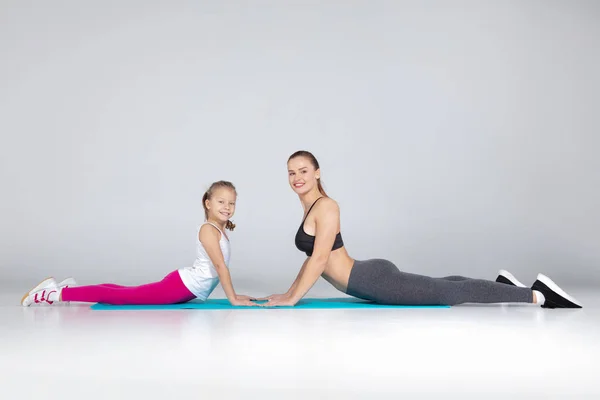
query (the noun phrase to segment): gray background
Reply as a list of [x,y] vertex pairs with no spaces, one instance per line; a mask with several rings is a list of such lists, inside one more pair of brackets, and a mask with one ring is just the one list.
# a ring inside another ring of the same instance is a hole
[[[223,178],[235,182],[239,193],[231,268],[237,289],[262,293],[286,290],[305,258],[292,244],[303,210],[287,182],[286,159],[297,149],[312,150],[321,161],[325,188],[341,205],[343,235],[350,255],[358,259],[388,258],[407,271],[433,275],[460,274],[493,279],[498,268],[507,268],[528,283],[542,270],[564,285],[600,285],[600,213],[599,106],[600,74],[600,3],[592,1],[254,1],[162,1],[44,2],[2,1],[0,9],[0,274],[2,281],[27,286],[48,275],[76,277],[82,283],[114,282],[145,283],[194,262],[196,230],[203,217],[200,198],[210,182]],[[324,281],[315,290],[330,290]]]

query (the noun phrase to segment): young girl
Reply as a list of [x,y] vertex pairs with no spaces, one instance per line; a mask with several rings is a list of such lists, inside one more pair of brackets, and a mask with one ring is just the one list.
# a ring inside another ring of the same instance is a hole
[[506,271],[502,271],[495,282],[458,276],[435,278],[400,271],[392,262],[382,259],[373,259],[362,261],[352,259],[346,251],[340,231],[340,215],[337,203],[326,195],[320,181],[320,168],[316,159],[310,152],[300,151],[293,154],[288,161],[289,184],[301,200],[305,213],[295,239],[296,248],[306,253],[308,257],[302,266],[296,279],[286,293],[268,296],[264,306],[293,306],[301,299],[321,276],[339,290],[352,296],[384,304],[407,305],[455,305],[465,303],[534,303],[546,308],[581,308],[580,303],[567,294],[545,275],[539,274],[532,288],[527,288]]
[[118,305],[148,305],[182,303],[195,299],[206,300],[220,281],[227,297],[233,306],[254,306],[253,298],[235,293],[228,267],[230,256],[230,241],[225,233],[225,229],[233,230],[235,226],[230,220],[235,210],[237,193],[232,183],[225,181],[219,181],[212,184],[202,198],[206,221],[199,229],[197,248],[197,258],[192,266],[171,272],[161,281],[135,287],[129,287],[111,284],[73,287],[73,281],[64,281],[59,284],[52,278],[47,278],[23,296],[21,303],[24,307],[34,303],[41,304],[51,304],[62,301],[95,302]]

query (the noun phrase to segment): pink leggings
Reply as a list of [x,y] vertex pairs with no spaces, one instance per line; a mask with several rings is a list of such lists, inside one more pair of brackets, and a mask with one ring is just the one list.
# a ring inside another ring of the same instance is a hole
[[143,285],[130,287],[111,284],[104,284],[88,286],[65,287],[62,291],[62,301],[89,302],[96,302],[115,305],[153,305],[183,303],[194,299],[195,297],[184,284],[181,279],[178,271],[174,271],[169,274],[161,281]]

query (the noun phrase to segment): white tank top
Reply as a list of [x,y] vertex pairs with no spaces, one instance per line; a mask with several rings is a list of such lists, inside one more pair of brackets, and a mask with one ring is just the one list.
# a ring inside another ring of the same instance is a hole
[[[192,266],[178,270],[181,278],[186,287],[199,299],[203,301],[207,299],[219,282],[218,274],[214,266],[203,245],[197,236],[197,256]],[[201,225],[209,224],[215,227],[220,232],[221,236],[219,242],[220,247],[226,266],[229,267],[230,253],[230,243],[223,232],[214,224],[209,221]]]

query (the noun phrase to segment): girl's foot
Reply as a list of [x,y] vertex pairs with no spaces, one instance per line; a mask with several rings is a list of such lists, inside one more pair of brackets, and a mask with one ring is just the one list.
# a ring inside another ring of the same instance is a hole
[[54,302],[59,300],[60,293],[60,289],[57,284],[54,278],[50,277],[45,279],[23,296],[21,302],[22,306],[27,307],[34,303],[39,304],[53,304]]
[[543,308],[582,308],[581,303],[561,289],[561,288],[548,277],[540,273],[537,278],[531,289],[541,292],[545,299],[544,303],[542,305]]
[[519,287],[528,287],[522,283],[518,280],[509,272],[505,270],[500,270],[499,273],[498,277],[496,278],[496,282],[507,284]]
[[65,279],[56,285],[61,289],[65,287],[73,287],[77,286],[77,284],[74,278],[70,277]]
[[[74,278],[70,277],[65,279],[59,283],[57,285],[62,292],[63,287],[64,288],[73,287],[77,286],[77,284]],[[70,304],[70,302],[69,302],[65,302],[63,303]]]

